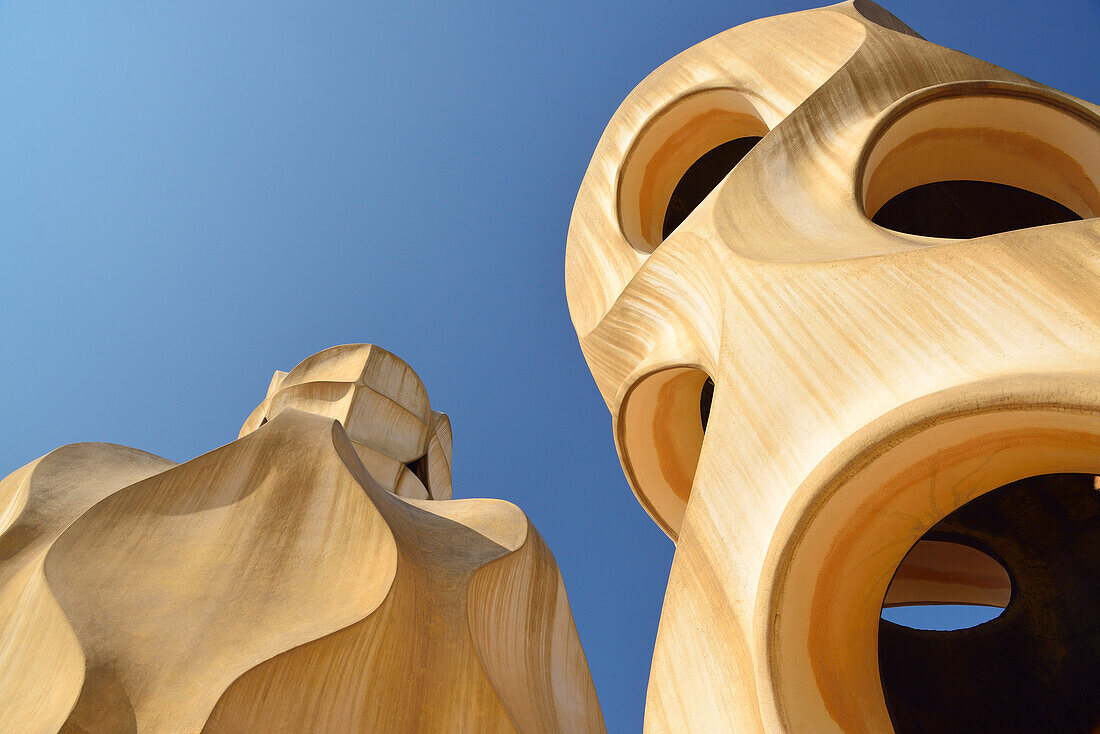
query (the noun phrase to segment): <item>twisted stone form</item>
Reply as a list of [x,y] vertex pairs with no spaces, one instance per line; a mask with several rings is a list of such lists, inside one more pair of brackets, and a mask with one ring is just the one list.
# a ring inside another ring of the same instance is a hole
[[[613,417],[615,443],[627,478],[644,509],[677,544],[651,670],[645,722],[647,732],[1090,731],[1099,721],[1100,625],[1093,624],[1100,553],[1092,477],[1100,465],[1100,108],[975,58],[930,43],[870,1],[853,2],[756,21],[697,44],[654,71],[624,100],[599,142],[577,197],[568,235],[566,282],[570,312],[587,362]],[[925,635],[931,649],[880,617],[883,605],[963,602],[1007,608],[999,618],[973,629]],[[1006,494],[969,510],[963,506],[1007,485]],[[980,675],[983,659],[998,674]]]
[[431,410],[423,384],[405,363],[376,346],[352,345],[321,351],[287,374],[276,373],[267,397],[232,443],[182,464],[118,445],[90,443],[61,447],[0,481],[0,729],[13,732],[601,732],[603,722],[559,572],[547,546],[520,510],[504,500],[442,500],[450,497],[451,436],[447,417]]

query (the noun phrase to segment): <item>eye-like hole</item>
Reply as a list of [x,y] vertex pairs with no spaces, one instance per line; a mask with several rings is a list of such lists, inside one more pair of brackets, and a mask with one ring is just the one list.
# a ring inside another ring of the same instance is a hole
[[895,573],[883,604],[882,619],[910,628],[942,631],[969,628],[996,618],[1008,604],[1011,597],[1011,580],[1003,566],[986,553],[965,544],[935,540],[920,540],[909,552]]
[[638,251],[651,252],[686,218],[769,130],[768,121],[777,121],[781,117],[758,97],[739,91],[719,88],[687,94],[656,114],[641,130],[624,159],[617,186],[617,202],[620,224],[627,241]]
[[642,504],[658,524],[673,538],[677,536],[692,489],[713,399],[714,383],[706,373],[697,368],[668,368],[646,376],[633,386],[620,409],[616,423],[616,438],[627,477]]
[[674,189],[665,213],[662,230],[662,239],[667,238],[746,155],[761,140],[761,136],[749,136],[726,142],[707,152],[690,166]]
[[940,238],[963,239],[1098,216],[1100,209],[1100,128],[1093,114],[1065,100],[1035,89],[975,82],[939,87],[920,94],[891,114],[873,138],[861,172],[861,193],[866,214],[878,225],[901,233]]
[[[1051,731],[1094,731],[1100,720],[1100,691],[1095,684],[1095,671],[1100,668],[1100,626],[1096,622],[1096,610],[1100,604],[1100,497],[1094,475],[1055,473],[1018,481],[978,497],[941,520],[912,548],[898,568],[887,593],[879,629],[879,664],[883,693],[896,732]],[[957,605],[988,611],[962,616]],[[940,612],[918,614],[914,605],[933,604],[923,608]]]
[[943,238],[974,238],[1013,230],[1082,219],[1076,213],[1059,203],[1041,195],[1009,185],[980,181],[944,181],[920,185],[896,195],[880,208],[873,218],[875,223],[888,229],[923,236]]

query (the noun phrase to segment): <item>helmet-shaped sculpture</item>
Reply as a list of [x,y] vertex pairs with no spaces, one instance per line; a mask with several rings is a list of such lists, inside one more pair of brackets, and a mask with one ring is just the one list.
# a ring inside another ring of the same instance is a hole
[[233,442],[181,464],[113,444],[85,443],[64,446],[0,480],[0,730],[16,732],[603,732],[603,720],[556,565],[547,546],[518,507],[498,499],[449,499],[451,442],[447,418],[431,410],[424,386],[407,363],[371,344],[326,349],[273,378],[268,394]]
[[405,362],[386,350],[367,344],[353,344],[329,348],[304,360],[289,373],[275,371],[266,398],[252,413],[241,428],[240,436],[246,435],[287,409],[295,409],[339,420],[367,471],[386,489],[400,496],[422,499],[448,499],[452,496],[451,475],[452,444],[450,422],[444,413],[431,410],[426,389],[415,373]]
[[[602,136],[579,191],[569,231],[566,274],[569,307],[587,363],[612,414],[615,441],[627,479],[644,508],[677,545],[651,670],[645,721],[649,732],[1088,731],[1100,721],[1100,693],[1093,684],[1100,657],[1095,609],[1100,600],[1100,499],[1092,478],[1100,465],[1100,108],[995,66],[926,41],[873,2],[859,1],[747,23],[689,49],[650,74],[625,100]],[[910,629],[881,620],[883,604],[964,603],[1006,607],[988,623],[950,633]]]

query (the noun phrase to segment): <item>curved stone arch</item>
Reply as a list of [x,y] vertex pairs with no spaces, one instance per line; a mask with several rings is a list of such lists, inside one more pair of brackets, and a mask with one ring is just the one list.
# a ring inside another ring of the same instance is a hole
[[756,599],[757,687],[766,721],[783,731],[891,731],[891,721],[880,684],[877,651],[877,631],[882,603],[893,573],[914,543],[937,522],[968,501],[1019,479],[1050,473],[1100,473],[1100,386],[1095,378],[1079,375],[1036,376],[1024,375],[973,383],[917,400],[874,421],[833,451],[805,480],[789,501],[761,574],[771,592]]

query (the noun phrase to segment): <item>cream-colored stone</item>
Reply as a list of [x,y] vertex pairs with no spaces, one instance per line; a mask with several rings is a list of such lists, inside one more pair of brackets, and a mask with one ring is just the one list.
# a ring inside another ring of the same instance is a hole
[[[450,426],[445,416],[431,411],[423,385],[407,365],[378,347],[351,344],[314,355],[289,373],[276,373],[265,399],[234,442],[180,465],[133,449],[105,444],[78,444],[55,450],[0,483],[0,730],[23,732],[348,732],[599,732],[603,721],[554,558],[519,508],[500,500],[431,501],[450,494]],[[432,493],[405,464],[421,458]],[[342,422],[353,424],[357,438],[351,439]]]
[[[644,722],[648,732],[881,732],[892,730],[879,679],[877,645],[881,609],[890,581],[909,550],[933,524],[972,498],[1018,479],[1048,472],[1100,472],[1100,213],[1100,108],[987,63],[929,43],[871,2],[854,2],[747,23],[690,48],[652,73],[622,103],[599,142],[578,194],[568,234],[566,283],[570,312],[587,362],[613,417],[616,445],[629,483],[646,511],[677,544],[653,660]],[[937,239],[884,229],[869,218],[893,195],[924,183],[957,179],[1013,185],[1046,196],[1084,219],[962,240]],[[700,155],[734,138],[761,135],[762,139],[668,237],[661,240],[663,216],[679,180]],[[986,603],[1004,599],[954,587],[941,575],[932,596]],[[705,430],[698,405],[708,377],[715,387]]]

